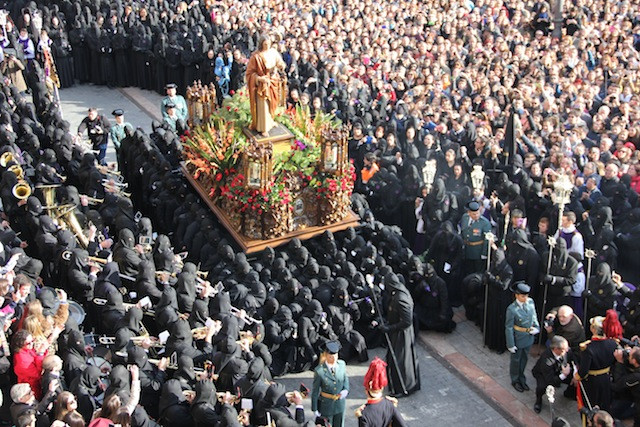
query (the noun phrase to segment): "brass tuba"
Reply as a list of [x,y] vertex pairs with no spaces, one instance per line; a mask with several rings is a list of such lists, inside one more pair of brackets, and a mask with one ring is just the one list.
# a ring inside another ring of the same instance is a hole
[[8,170],[14,173],[19,180],[23,180],[24,176],[24,172],[21,166],[16,164],[9,167]]
[[34,187],[37,189],[40,189],[42,192],[45,204],[44,208],[48,210],[52,210],[57,207],[56,204],[56,188],[61,186],[58,184],[38,184]]
[[31,194],[31,188],[29,184],[24,180],[20,180],[19,182],[14,185],[12,189],[12,193],[14,197],[20,200],[26,200]]
[[71,205],[65,210],[61,210],[58,215],[58,216],[69,228],[74,234],[81,246],[85,249],[88,247],[89,242],[88,238],[84,234],[83,229],[78,220],[75,214],[75,206]]
[[7,151],[0,156],[0,166],[4,168],[6,168],[9,163],[15,160],[15,158],[11,152]]

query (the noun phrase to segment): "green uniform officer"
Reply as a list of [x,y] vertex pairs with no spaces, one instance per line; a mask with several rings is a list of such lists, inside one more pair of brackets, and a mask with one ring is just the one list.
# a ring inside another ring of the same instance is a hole
[[166,104],[166,108],[167,114],[163,118],[163,122],[169,125],[170,129],[175,132],[177,128],[177,122],[179,119],[176,112],[176,105],[171,102]]
[[182,119],[186,122],[188,119],[188,110],[186,102],[183,96],[177,94],[177,84],[171,83],[166,85],[167,96],[162,99],[161,106],[161,110],[163,119],[166,119],[168,114],[167,111],[167,106],[169,103],[174,104],[176,113],[178,119]]
[[510,370],[510,374],[512,385],[517,391],[522,392],[529,389],[525,377],[525,370],[527,363],[529,351],[534,341],[534,336],[540,332],[534,301],[528,297],[531,288],[525,283],[521,281],[512,284],[512,290],[515,295],[515,301],[507,307],[505,323],[506,344],[507,348],[511,353]]
[[316,416],[327,418],[333,427],[342,427],[344,423],[346,400],[349,390],[349,381],[346,370],[346,365],[344,361],[338,359],[338,353],[341,347],[339,341],[330,341],[325,344],[324,351],[320,359],[321,363],[314,369],[314,379],[311,397],[312,405],[312,411],[314,411]]
[[491,232],[491,225],[489,221],[481,215],[479,202],[471,201],[466,205],[467,211],[462,217],[460,224],[462,237],[464,241],[465,249],[465,254],[464,271],[465,275],[480,272],[484,269],[486,262],[483,261],[483,256],[486,260],[487,252],[487,241],[485,237],[486,233]]
[[112,112],[116,123],[112,125],[109,132],[111,140],[114,146],[117,154],[118,153],[122,140],[126,137],[125,130],[125,126],[130,126],[132,125],[124,120],[124,111],[121,109],[117,109]]

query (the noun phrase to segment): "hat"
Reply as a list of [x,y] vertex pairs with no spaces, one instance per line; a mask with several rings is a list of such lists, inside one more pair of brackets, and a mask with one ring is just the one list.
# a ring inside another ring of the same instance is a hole
[[479,210],[480,209],[480,205],[478,202],[474,201],[471,201],[467,203],[466,208],[467,210],[475,212]]
[[112,112],[113,117],[114,116],[121,116],[125,113],[124,112],[122,109],[117,109]]
[[324,347],[324,351],[330,354],[336,354],[340,351],[341,345],[339,341],[329,341],[325,343]]
[[388,384],[386,369],[387,364],[382,360],[376,356],[370,364],[369,368],[367,372],[364,377],[364,386],[366,390],[376,391],[381,390]]
[[168,102],[166,105],[167,110],[169,108],[174,108],[176,107],[175,103],[171,102]]
[[10,392],[10,397],[14,403],[19,403],[20,399],[26,395],[31,391],[31,386],[27,383],[18,383],[11,387]]
[[174,83],[170,83],[165,86],[165,89],[176,89],[177,87],[178,86]]
[[511,291],[516,294],[525,295],[529,294],[530,292],[530,286],[528,285],[523,281],[519,281],[514,283],[511,287]]
[[603,323],[605,319],[605,317],[601,316],[596,316],[592,318],[591,318],[589,322],[590,322],[590,325],[595,326],[598,328],[603,328]]

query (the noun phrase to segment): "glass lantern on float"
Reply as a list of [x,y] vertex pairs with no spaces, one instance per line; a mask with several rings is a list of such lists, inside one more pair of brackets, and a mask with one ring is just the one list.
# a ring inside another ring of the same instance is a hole
[[437,169],[437,163],[435,159],[432,159],[425,162],[425,165],[422,170],[423,180],[426,187],[428,193],[430,193],[435,177]]
[[320,169],[324,172],[339,174],[343,173],[348,168],[348,155],[347,144],[349,132],[348,128],[338,129],[332,129],[328,128],[322,131],[322,139],[320,165]]
[[474,195],[476,197],[480,197],[484,192],[484,182],[485,174],[482,168],[482,165],[477,164],[473,166],[472,173],[470,173]]
[[246,178],[245,184],[247,188],[254,189],[261,189],[266,188],[268,184],[272,179],[272,155],[273,151],[271,145],[262,144],[258,144],[254,139],[243,155],[243,173]]

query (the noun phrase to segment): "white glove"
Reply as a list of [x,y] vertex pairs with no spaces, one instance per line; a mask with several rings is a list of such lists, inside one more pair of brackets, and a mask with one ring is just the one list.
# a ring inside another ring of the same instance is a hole
[[514,346],[512,347],[511,347],[507,349],[510,353],[514,353],[514,355],[517,350],[517,348],[518,347]]
[[343,390],[339,393],[340,395],[340,399],[345,399],[347,396],[349,392],[348,390]]
[[530,329],[529,333],[532,335],[536,335],[541,331],[537,328],[534,327]]
[[315,412],[315,416],[317,417],[321,417],[321,413],[320,412],[316,410]]

